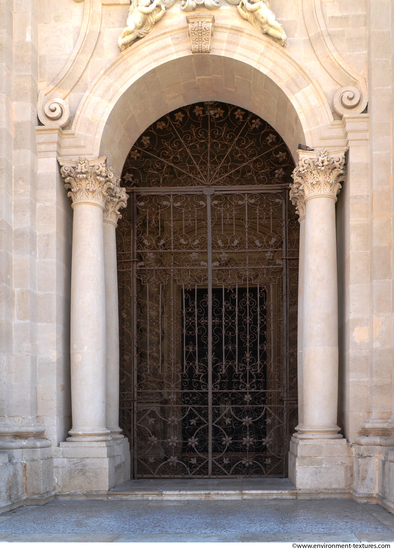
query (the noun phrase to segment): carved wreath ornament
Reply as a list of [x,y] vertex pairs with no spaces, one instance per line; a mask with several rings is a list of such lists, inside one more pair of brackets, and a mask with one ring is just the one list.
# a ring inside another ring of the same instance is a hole
[[[153,28],[156,22],[158,22],[175,3],[177,0],[131,0],[131,4],[125,28],[122,32],[118,40],[118,46],[121,51],[127,48],[138,39],[146,36]],[[276,21],[275,14],[271,11],[269,0],[225,0],[230,4],[236,6],[239,14],[242,18],[246,20],[263,33],[269,35],[280,44],[284,46],[287,38],[284,30],[281,24]],[[220,8],[221,4],[220,0],[181,0],[181,10],[187,12],[191,12],[199,8],[205,8],[209,10],[214,10]],[[207,52],[211,50],[206,48],[203,51]]]

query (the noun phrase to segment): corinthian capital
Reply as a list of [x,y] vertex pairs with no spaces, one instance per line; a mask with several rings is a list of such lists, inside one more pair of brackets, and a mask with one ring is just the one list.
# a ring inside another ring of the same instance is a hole
[[295,181],[291,184],[290,193],[290,199],[292,203],[296,208],[296,211],[298,215],[300,223],[305,217],[305,195],[303,190],[299,181]]
[[309,151],[300,151],[300,160],[298,166],[293,172],[293,178],[294,182],[293,186],[297,186],[304,193],[305,201],[317,196],[324,196],[332,198],[336,200],[336,198],[341,188],[341,182],[343,182],[345,174],[345,159],[344,152],[330,156],[327,150],[320,150],[317,154]]
[[104,222],[111,223],[116,227],[118,221],[121,217],[119,210],[126,207],[128,197],[125,189],[120,186],[120,180],[117,180],[117,184],[114,188],[108,189],[108,195],[105,202],[104,218]]
[[107,157],[102,157],[95,159],[80,158],[75,161],[68,159],[59,158],[58,161],[61,167],[61,174],[65,183],[65,187],[68,191],[67,195],[71,197],[73,206],[78,203],[86,202],[96,204],[100,206],[104,209],[109,194],[119,183],[111,168],[107,166]]

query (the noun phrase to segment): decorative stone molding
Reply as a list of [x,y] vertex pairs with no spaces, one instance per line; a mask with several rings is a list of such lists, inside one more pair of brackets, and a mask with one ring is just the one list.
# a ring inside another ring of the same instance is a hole
[[317,196],[323,196],[331,198],[335,200],[341,188],[341,182],[343,182],[345,175],[345,156],[343,152],[334,156],[330,156],[327,150],[320,150],[314,158],[314,153],[310,152],[300,151],[300,160],[297,168],[293,171],[294,189],[294,193],[303,191],[306,203],[310,199]]
[[108,189],[108,196],[105,202],[104,218],[104,222],[113,224],[116,228],[118,220],[122,217],[119,210],[126,207],[128,197],[125,189],[120,186],[120,180],[117,180],[116,187]]
[[193,11],[198,8],[204,7],[210,10],[221,8],[221,4],[220,0],[182,0],[181,6],[181,10],[188,12]]
[[366,95],[362,93],[358,87],[349,85],[341,88],[335,93],[333,101],[333,106],[336,113],[342,116],[346,114],[359,114],[364,111],[367,105],[367,100]]
[[[175,0],[132,0],[126,24],[118,40],[118,47],[122,51],[132,45],[137,39],[142,38],[149,34],[155,25],[177,1]],[[286,44],[286,34],[281,24],[276,21],[275,15],[270,9],[270,0],[227,0],[229,4],[236,6],[240,16],[264,34],[267,34],[283,46]],[[192,53],[209,53],[211,36],[209,24],[206,20],[202,19],[189,22],[189,35],[192,40]],[[219,9],[222,5],[220,0],[181,0],[180,10],[187,12],[192,12],[199,8],[205,8],[209,10]],[[203,45],[197,47],[195,43]],[[198,47],[204,49],[193,49]],[[205,15],[200,13],[196,15]]]
[[109,199],[116,192],[115,189],[119,187],[119,181],[115,176],[111,168],[107,168],[107,161],[106,157],[102,157],[90,160],[81,157],[76,161],[71,161],[68,159],[58,159],[61,169],[61,174],[65,182],[65,187],[68,191],[67,196],[71,197],[73,206],[78,203],[91,203],[99,205],[104,210]]
[[47,99],[41,97],[39,101],[38,108],[38,117],[43,124],[47,126],[51,126],[60,127],[66,125],[70,117],[70,112],[69,108],[68,101],[58,97],[54,98],[52,97]]
[[361,114],[365,109],[368,102],[368,94],[367,83],[365,77],[359,73],[339,54],[334,45],[329,34],[324,18],[321,5],[321,0],[302,0],[302,4],[304,19],[310,41],[318,59],[321,64],[331,77],[341,88],[336,92],[334,99],[333,107],[337,114],[341,116],[347,114]]
[[[50,83],[44,90],[40,91],[38,102],[38,117],[40,121],[44,126],[55,127],[63,127],[68,123],[70,116],[70,112],[68,104],[68,97],[77,83],[80,79],[94,51],[99,35],[101,24],[101,16],[102,4],[101,0],[84,0],[84,10],[80,33],[71,54],[65,65],[54,82]],[[83,0],[73,0],[79,2]]]
[[305,194],[302,188],[299,179],[291,184],[290,195],[290,199],[292,203],[295,207],[299,218],[300,223],[305,217]]
[[215,20],[213,15],[201,13],[195,13],[197,14],[186,16],[188,27],[188,32],[190,40],[192,53],[210,53],[211,49],[211,38],[213,34],[213,24]]

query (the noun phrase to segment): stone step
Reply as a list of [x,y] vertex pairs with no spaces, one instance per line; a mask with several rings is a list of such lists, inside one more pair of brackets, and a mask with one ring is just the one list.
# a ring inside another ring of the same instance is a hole
[[114,488],[108,492],[108,498],[115,500],[123,499],[128,500],[138,499],[159,500],[222,500],[227,499],[231,500],[252,499],[292,499],[297,498],[297,492],[290,480],[281,478],[270,478],[266,479],[254,478],[232,479],[149,479],[130,480]]

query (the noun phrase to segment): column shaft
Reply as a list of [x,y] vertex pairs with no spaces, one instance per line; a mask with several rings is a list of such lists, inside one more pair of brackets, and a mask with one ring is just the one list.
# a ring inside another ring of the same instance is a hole
[[304,385],[303,376],[303,298],[304,276],[304,260],[305,238],[305,217],[299,218],[300,230],[299,252],[298,297],[298,320],[297,343],[297,371],[298,393],[298,423],[303,425],[304,419],[304,390],[303,383]]
[[335,219],[335,198],[316,195],[306,201],[304,268],[303,309],[303,406],[304,410],[303,423],[298,432],[312,434],[316,437],[334,437],[339,430],[337,423],[338,389],[338,319],[336,242]]
[[106,348],[107,380],[107,407],[106,424],[113,438],[120,437],[121,430],[119,427],[119,330],[118,307],[117,263],[116,248],[116,227],[111,221],[105,220],[104,225],[105,274],[106,317],[106,338],[107,344]]
[[103,209],[100,205],[93,203],[76,202],[74,206],[72,252],[71,302],[71,371],[72,417],[73,425],[69,440],[77,440],[81,438],[91,440],[108,439],[108,432],[106,425],[106,328],[103,218]]

